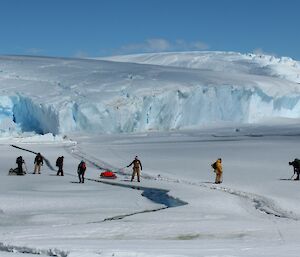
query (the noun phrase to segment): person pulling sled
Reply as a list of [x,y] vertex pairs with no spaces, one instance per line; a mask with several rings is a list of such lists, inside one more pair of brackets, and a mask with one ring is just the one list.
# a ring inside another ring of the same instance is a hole
[[140,181],[140,168],[142,171],[142,166],[141,162],[138,158],[138,156],[135,156],[135,159],[126,167],[129,167],[133,165],[133,170],[132,174],[131,181],[132,182],[135,176],[136,175],[137,175],[137,179],[139,183]]

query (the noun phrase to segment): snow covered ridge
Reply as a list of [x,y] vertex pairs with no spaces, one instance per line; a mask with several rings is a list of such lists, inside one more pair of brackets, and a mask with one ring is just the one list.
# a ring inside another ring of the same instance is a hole
[[[153,64],[144,64],[134,63],[126,57],[128,62],[121,62],[102,60],[92,60],[14,56],[4,56],[0,58],[0,135],[4,135],[32,131],[41,134],[51,133],[55,135],[76,131],[98,132],[105,133],[136,132],[151,130],[164,130],[194,128],[210,123],[229,122],[251,123],[275,117],[300,118],[300,84],[295,80],[289,79],[296,69],[299,73],[299,63],[288,59],[285,64],[285,72],[274,74],[268,73],[265,67],[259,68],[254,61],[242,62],[244,56],[240,57],[241,62],[236,61],[240,55],[231,53],[198,53],[198,58],[196,53],[178,53],[176,58],[196,63],[195,57],[199,61],[205,58],[207,66],[203,60],[202,65],[176,65],[182,67],[175,67],[160,65],[171,57],[175,58],[176,54],[158,54],[152,57]],[[236,65],[243,62],[242,66]],[[161,63],[157,62],[161,57]]]
[[116,56],[105,58],[107,60],[111,60],[124,62],[128,62],[159,65],[181,67],[199,69],[207,69],[217,71],[223,71],[248,74],[272,76],[289,80],[295,82],[300,83],[300,62],[288,57],[277,57],[269,55],[248,53],[250,54],[243,54],[235,52],[226,52],[204,51],[199,52],[195,51],[193,52],[158,53],[148,54],[138,54],[132,55]]

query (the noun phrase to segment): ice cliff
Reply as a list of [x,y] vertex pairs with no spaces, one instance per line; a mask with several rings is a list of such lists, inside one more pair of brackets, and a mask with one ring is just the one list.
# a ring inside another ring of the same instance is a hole
[[205,124],[224,122],[253,123],[275,117],[300,118],[300,64],[289,58],[278,58],[267,56],[245,55],[237,53],[209,52],[152,54],[115,57],[105,60],[70,59],[38,57],[10,56],[0,56],[0,135],[4,135],[32,131],[41,134],[49,133],[62,134],[77,131],[108,133],[196,128]]

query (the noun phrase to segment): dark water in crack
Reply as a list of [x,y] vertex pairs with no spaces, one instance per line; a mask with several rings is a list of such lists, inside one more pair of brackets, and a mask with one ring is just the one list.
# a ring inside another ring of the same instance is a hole
[[142,194],[142,196],[143,196],[153,201],[153,202],[166,205],[168,207],[177,207],[188,204],[185,202],[177,198],[171,197],[173,196],[168,195],[168,191],[166,190],[157,189],[153,188],[146,188]]
[[169,191],[167,190],[155,188],[132,185],[123,184],[115,182],[106,181],[89,179],[97,182],[111,185],[116,186],[134,189],[143,191],[141,195],[156,203],[165,205],[167,207],[177,207],[182,206],[188,204],[188,203],[177,198],[173,197],[168,194]]

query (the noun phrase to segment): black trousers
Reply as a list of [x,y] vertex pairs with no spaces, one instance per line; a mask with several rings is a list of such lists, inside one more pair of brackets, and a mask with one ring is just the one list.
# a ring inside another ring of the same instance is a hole
[[18,173],[19,175],[23,175],[23,172],[22,163],[18,163]]
[[58,166],[57,176],[58,175],[64,176],[63,170],[63,166]]
[[84,183],[84,177],[85,171],[79,171],[78,173],[79,183]]

